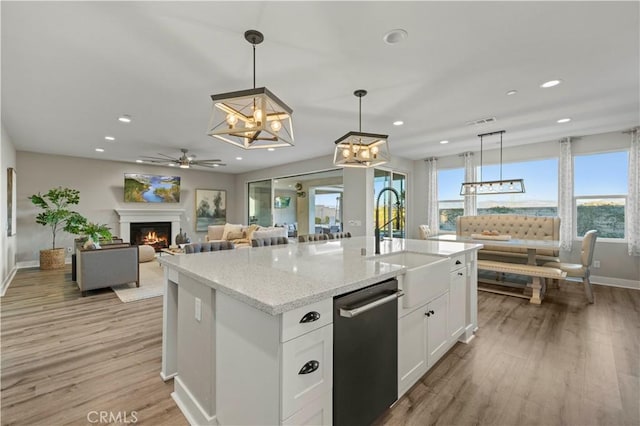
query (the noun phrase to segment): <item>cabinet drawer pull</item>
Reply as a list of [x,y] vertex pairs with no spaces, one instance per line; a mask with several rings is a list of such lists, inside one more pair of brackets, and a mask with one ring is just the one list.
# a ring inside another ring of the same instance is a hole
[[319,362],[316,360],[311,360],[304,364],[300,370],[298,374],[300,375],[309,374],[315,371],[319,368]]
[[307,313],[301,318],[300,323],[308,323],[313,322],[319,320],[321,316],[319,312],[313,311],[312,311]]
[[464,275],[464,274],[460,272],[456,273],[460,276]]
[[429,311],[424,314],[428,317],[430,317],[430,316],[435,314],[436,313],[432,310]]
[[458,265],[460,265],[462,262],[460,260],[456,260],[455,264]]

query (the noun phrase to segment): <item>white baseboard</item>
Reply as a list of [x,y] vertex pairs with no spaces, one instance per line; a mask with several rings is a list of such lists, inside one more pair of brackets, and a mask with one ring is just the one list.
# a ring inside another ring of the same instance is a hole
[[14,266],[10,272],[5,279],[4,279],[0,288],[0,297],[5,295],[6,292],[17,271],[17,266]]
[[608,277],[601,276],[591,275],[591,282],[594,284],[604,285],[607,286],[627,288],[640,290],[640,280],[632,280],[616,278]]
[[[20,269],[39,267],[39,260],[32,260],[30,261],[17,262],[17,268]],[[71,264],[72,262],[71,257],[67,257],[66,259],[65,257],[65,264]]]
[[180,379],[180,376],[174,376],[174,391],[171,395],[190,425],[203,425],[218,426],[217,415],[209,416],[193,395]]

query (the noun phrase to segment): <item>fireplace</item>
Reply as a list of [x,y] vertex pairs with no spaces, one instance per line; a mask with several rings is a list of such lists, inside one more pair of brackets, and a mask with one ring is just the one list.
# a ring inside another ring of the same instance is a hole
[[169,247],[171,239],[171,222],[138,222],[134,223],[130,223],[130,240],[132,245],[151,245],[157,253],[162,249]]

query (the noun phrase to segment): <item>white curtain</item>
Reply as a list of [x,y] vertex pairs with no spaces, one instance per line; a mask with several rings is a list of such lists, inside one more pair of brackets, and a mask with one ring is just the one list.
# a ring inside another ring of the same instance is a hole
[[640,164],[640,130],[637,128],[631,132],[631,143],[629,153],[628,176],[628,193],[627,202],[626,225],[628,244],[628,252],[630,256],[640,256],[640,174],[639,170]]
[[568,137],[560,141],[559,183],[559,198],[558,215],[560,218],[560,246],[561,250],[568,251],[572,250],[573,240],[574,219],[573,216],[573,161],[571,151],[571,139]]
[[[464,160],[464,182],[476,182],[476,168],[473,159],[473,152],[467,152],[463,154]],[[474,195],[470,195],[464,196],[464,216],[477,216],[477,197],[474,193]]]
[[425,159],[427,170],[427,224],[433,234],[437,234],[439,231],[439,220],[438,197],[437,172],[437,162],[436,158]]

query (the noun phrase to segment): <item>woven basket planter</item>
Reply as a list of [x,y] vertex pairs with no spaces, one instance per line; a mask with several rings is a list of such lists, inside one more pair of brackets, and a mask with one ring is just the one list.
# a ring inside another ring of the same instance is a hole
[[40,270],[46,270],[61,269],[65,267],[65,248],[58,248],[54,249],[40,250]]

